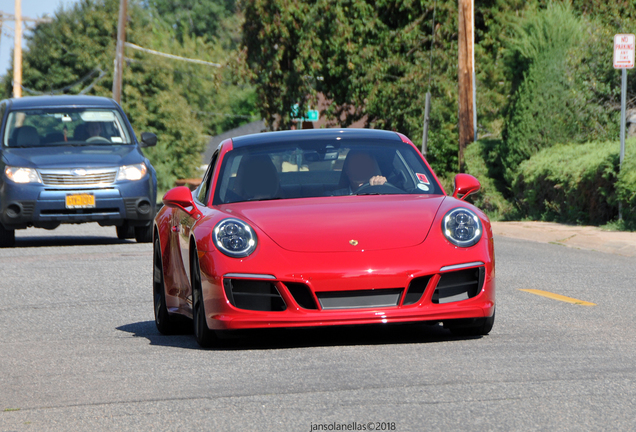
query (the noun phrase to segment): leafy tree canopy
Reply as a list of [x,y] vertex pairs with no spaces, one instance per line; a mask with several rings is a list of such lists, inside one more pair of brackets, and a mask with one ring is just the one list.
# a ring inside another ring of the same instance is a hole
[[157,19],[166,23],[174,29],[176,37],[181,41],[187,36],[192,37],[204,37],[210,40],[220,40],[227,49],[235,47],[240,37],[240,25],[241,19],[236,0],[144,0],[144,5]]
[[[218,42],[211,39],[183,34],[181,40],[177,36],[177,30],[168,22],[154,19],[151,13],[140,2],[130,1],[128,9],[127,40],[140,46],[185,57],[223,64],[221,68],[183,62],[152,55],[127,48],[123,79],[122,106],[137,133],[150,130],[158,135],[158,147],[145,150],[158,173],[159,188],[166,189],[172,186],[175,179],[196,176],[205,140],[205,134],[215,134],[240,122],[248,121],[253,114],[253,89],[240,81],[240,53],[235,50],[227,50]],[[75,94],[83,90],[96,95],[111,97],[119,0],[82,0],[70,7],[59,9],[51,23],[40,24],[26,36],[27,46],[23,55],[23,85],[25,94],[47,93],[59,89],[66,93]],[[3,78],[4,94],[8,97],[12,91],[12,71]],[[70,87],[88,75],[87,80]]]
[[[364,117],[368,126],[402,131],[418,142],[422,132],[425,93],[429,88],[433,99],[428,146],[428,159],[440,174],[456,171],[458,134],[457,123],[457,2],[428,0],[244,0],[243,44],[247,52],[247,64],[257,87],[258,103],[263,116],[273,128],[285,129],[291,126],[291,107],[298,102],[302,110],[316,101],[316,94],[321,91],[331,103],[325,114],[346,124]],[[636,17],[631,0],[608,2],[601,0],[563,2],[538,0],[487,0],[475,6],[475,52],[478,130],[481,137],[504,138],[504,147],[523,141],[508,165],[514,166],[538,148],[572,137],[577,141],[588,139],[605,139],[615,133],[616,93],[618,76],[611,66],[609,36],[618,30],[628,32]],[[431,37],[435,11],[435,39]]]

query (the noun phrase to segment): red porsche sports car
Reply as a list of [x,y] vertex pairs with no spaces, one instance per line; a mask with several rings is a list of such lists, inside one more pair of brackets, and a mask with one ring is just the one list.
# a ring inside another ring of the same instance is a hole
[[493,326],[495,314],[495,274],[493,236],[487,215],[463,199],[480,188],[479,181],[467,174],[456,175],[454,195],[448,197],[425,159],[407,137],[395,132],[364,129],[321,129],[264,133],[228,139],[219,145],[200,186],[192,192],[184,186],[167,191],[154,225],[154,307],[157,329],[169,335],[180,326],[179,315],[192,319],[196,341],[202,346],[215,345],[220,330],[412,322],[440,322],[453,333],[463,335],[487,335]]

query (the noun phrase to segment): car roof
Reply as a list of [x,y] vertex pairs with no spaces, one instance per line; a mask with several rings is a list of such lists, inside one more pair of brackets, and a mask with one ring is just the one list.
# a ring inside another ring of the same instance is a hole
[[78,95],[47,95],[45,96],[29,96],[21,98],[15,98],[9,99],[10,105],[10,109],[16,110],[21,109],[48,108],[57,107],[94,107],[115,108],[117,105],[114,100],[105,97]]
[[374,129],[336,128],[326,129],[315,129],[297,130],[270,132],[241,136],[232,138],[232,142],[234,148],[247,146],[298,141],[321,141],[333,139],[358,140],[383,140],[402,141],[396,132]]

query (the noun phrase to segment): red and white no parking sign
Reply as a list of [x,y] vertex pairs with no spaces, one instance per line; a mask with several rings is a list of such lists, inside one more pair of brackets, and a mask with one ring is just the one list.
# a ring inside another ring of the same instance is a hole
[[635,38],[634,34],[616,34],[614,37],[614,69],[629,69],[634,68],[635,48]]

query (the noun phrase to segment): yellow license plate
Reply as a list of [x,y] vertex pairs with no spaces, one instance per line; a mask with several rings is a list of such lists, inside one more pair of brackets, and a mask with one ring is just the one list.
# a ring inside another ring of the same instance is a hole
[[95,196],[92,194],[67,194],[66,197],[66,208],[70,209],[87,208],[95,208]]

